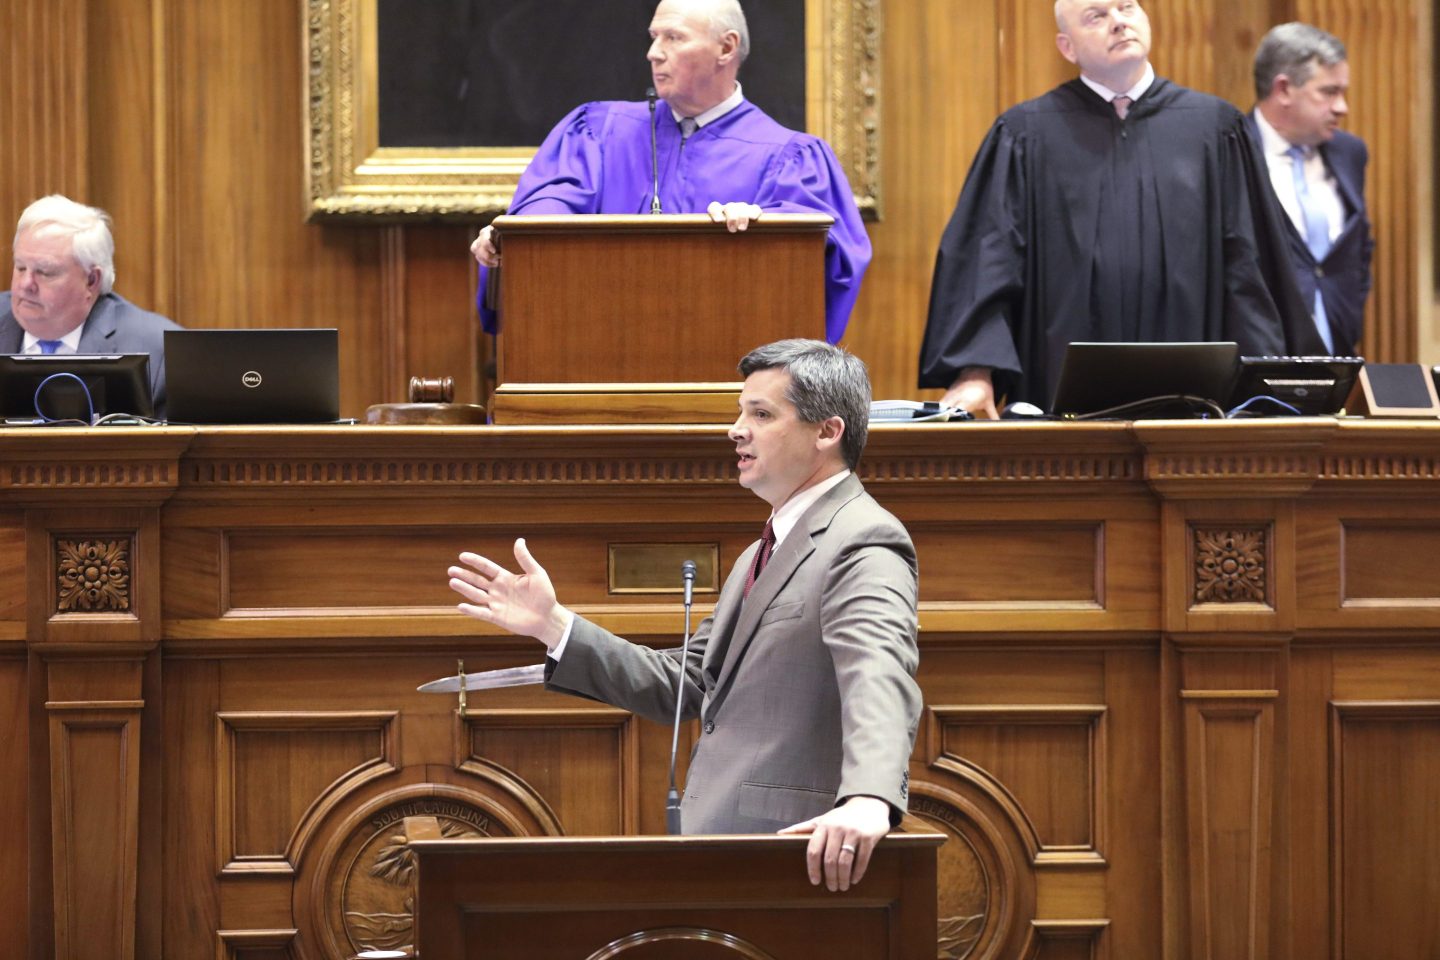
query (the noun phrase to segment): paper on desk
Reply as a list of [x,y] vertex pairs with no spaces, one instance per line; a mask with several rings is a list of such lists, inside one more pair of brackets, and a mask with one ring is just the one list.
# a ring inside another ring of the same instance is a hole
[[[465,688],[469,691],[540,683],[544,681],[545,663],[527,666],[476,672],[465,674]],[[418,692],[441,693],[452,693],[460,691],[460,677],[450,676],[425,683],[417,688]]]

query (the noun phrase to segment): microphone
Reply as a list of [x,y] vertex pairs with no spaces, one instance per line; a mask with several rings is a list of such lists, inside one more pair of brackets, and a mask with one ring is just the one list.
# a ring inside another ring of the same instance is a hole
[[677,676],[675,714],[672,729],[672,741],[669,770],[669,786],[666,805],[667,833],[678,836],[681,832],[680,796],[676,786],[676,766],[680,725],[690,636],[692,593],[697,566],[691,559],[682,562],[682,577],[684,584],[684,610],[685,618],[680,667]]
[[652,154],[652,200],[650,212],[653,216],[662,213],[662,207],[659,195],[658,156],[656,125],[656,90],[654,86],[649,86],[646,92],[650,117],[650,126]]

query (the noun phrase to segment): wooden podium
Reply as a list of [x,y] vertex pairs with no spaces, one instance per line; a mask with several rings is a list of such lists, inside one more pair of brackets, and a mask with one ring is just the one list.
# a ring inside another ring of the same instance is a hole
[[416,957],[420,960],[671,960],[902,960],[935,960],[937,921],[936,876],[937,850],[946,838],[937,834],[891,834],[877,846],[864,881],[844,894],[809,885],[804,866],[805,837],[776,836],[440,839],[432,818],[407,818],[406,831],[418,868]]
[[494,422],[504,424],[728,423],[734,418],[739,387],[736,362],[756,346],[787,337],[825,338],[825,240],[832,218],[817,214],[766,214],[735,235],[704,215],[612,216],[501,216],[493,222],[502,244],[503,268],[498,273],[497,387],[491,404]]

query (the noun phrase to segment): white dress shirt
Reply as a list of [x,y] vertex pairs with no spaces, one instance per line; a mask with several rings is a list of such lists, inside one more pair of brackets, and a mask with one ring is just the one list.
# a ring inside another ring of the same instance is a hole
[[[78,353],[79,343],[86,323],[82,322],[79,326],[60,338],[61,345],[55,352],[59,355],[72,355]],[[22,348],[22,353],[28,355],[39,355],[43,353],[39,345],[40,339],[27,331],[23,333]]]
[[[741,84],[737,81],[733,93],[722,102],[698,115],[693,118],[697,128],[701,128],[723,116],[740,105],[744,98]],[[671,107],[671,111],[677,123],[685,118]]]
[[1146,92],[1157,78],[1152,66],[1147,61],[1145,69],[1139,81],[1127,91],[1117,92],[1089,78],[1082,73],[1079,77],[1083,83],[1108,103],[1121,96],[1128,97],[1132,104],[1136,101]]
[[[1262,149],[1273,188],[1282,206],[1302,238],[1307,235],[1303,212],[1296,194],[1293,170],[1295,159],[1287,153],[1293,146],[1266,119],[1260,109],[1255,109],[1254,117],[1260,132]],[[1309,192],[1326,218],[1329,238],[1333,243],[1343,229],[1345,217],[1344,205],[1336,181],[1326,168],[1318,150],[1314,148],[1306,148],[1303,172]]]

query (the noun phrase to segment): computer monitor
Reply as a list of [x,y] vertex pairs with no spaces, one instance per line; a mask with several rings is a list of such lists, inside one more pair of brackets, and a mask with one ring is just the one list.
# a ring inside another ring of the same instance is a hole
[[1222,406],[1231,397],[1239,365],[1239,348],[1235,342],[1072,342],[1068,346],[1058,379],[1052,412],[1062,415],[1091,415],[1115,409],[1114,417],[1130,419],[1161,416],[1187,416],[1193,411],[1183,402],[1142,406],[1144,401],[1175,396],[1196,397]]
[[[1357,357],[1298,357],[1258,356],[1242,358],[1240,379],[1230,405],[1237,406],[1258,396],[1268,396],[1280,400],[1302,415],[1326,415],[1338,413],[1344,406],[1353,389],[1364,360]],[[1258,413],[1273,414],[1282,412],[1283,408],[1271,404],[1266,407],[1256,408]]]
[[335,328],[255,329],[199,329],[169,330],[164,333],[167,377],[167,416],[171,423],[308,423],[337,421],[339,412],[338,332]]
[[103,416],[120,414],[142,417],[154,415],[148,373],[149,355],[141,353],[106,355],[0,355],[0,415],[9,420],[80,421],[86,423]]

